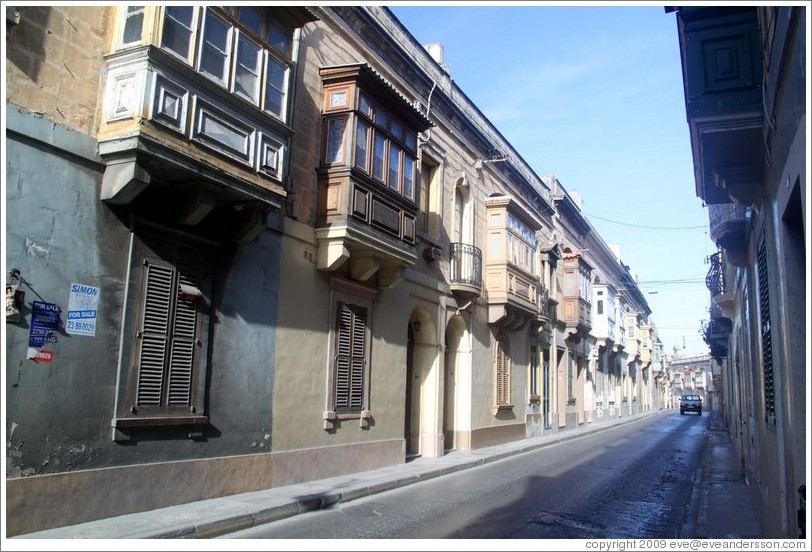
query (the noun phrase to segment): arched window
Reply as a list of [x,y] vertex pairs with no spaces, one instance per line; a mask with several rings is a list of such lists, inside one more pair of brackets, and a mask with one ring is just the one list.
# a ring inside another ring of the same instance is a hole
[[453,241],[459,243],[463,243],[463,226],[464,204],[464,198],[461,190],[458,187],[455,191],[454,214],[454,230]]

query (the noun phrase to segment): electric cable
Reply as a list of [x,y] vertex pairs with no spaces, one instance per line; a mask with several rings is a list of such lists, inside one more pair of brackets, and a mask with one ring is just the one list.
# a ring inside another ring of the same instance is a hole
[[588,217],[589,217],[601,220],[607,222],[622,225],[639,228],[661,230],[687,230],[696,229],[707,228],[707,225],[696,226],[678,227],[664,227],[654,226],[640,225],[616,221],[604,218],[586,213],[582,213]]

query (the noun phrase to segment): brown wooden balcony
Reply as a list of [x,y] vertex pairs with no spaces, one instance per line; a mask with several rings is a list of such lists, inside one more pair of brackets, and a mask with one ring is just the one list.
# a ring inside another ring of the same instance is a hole
[[[395,86],[367,64],[354,64],[322,67],[319,71],[324,88],[322,111],[322,150],[317,174],[319,190],[317,201],[316,239],[318,243],[317,269],[337,273],[347,262],[351,280],[374,282],[377,288],[389,288],[398,285],[406,268],[414,266],[417,258],[415,227],[418,214],[415,192],[417,152],[417,135],[433,125],[413,104],[409,103]],[[369,138],[372,132],[390,158],[386,166],[375,160]],[[436,258],[433,249],[426,260]],[[383,124],[384,116],[391,124]]]
[[537,244],[535,234],[540,228],[540,223],[511,197],[500,195],[486,199],[488,243],[487,255],[484,268],[484,283],[487,294],[489,323],[500,326],[511,331],[520,329],[538,321],[539,311],[539,291],[542,286],[535,272],[535,264]]
[[563,250],[563,272],[564,276],[562,310],[560,319],[566,324],[570,339],[576,342],[591,331],[591,302],[585,298],[592,296],[591,282],[592,278],[591,273],[592,267],[583,257],[581,251],[573,251],[568,247]]
[[571,330],[580,334],[585,334],[589,332],[591,328],[591,303],[580,297],[564,296],[563,301],[563,311],[561,319]]
[[489,312],[489,323],[498,324],[508,329],[514,330],[524,327],[539,316],[538,295],[540,283],[509,263],[488,263],[486,272]]
[[452,292],[480,296],[482,289],[482,253],[480,248],[470,244],[455,242],[450,244],[449,284]]

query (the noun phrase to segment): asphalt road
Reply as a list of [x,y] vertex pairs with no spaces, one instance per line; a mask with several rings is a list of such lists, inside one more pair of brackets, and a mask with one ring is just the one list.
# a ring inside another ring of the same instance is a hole
[[492,539],[691,538],[691,490],[700,463],[705,415],[680,416],[677,410],[632,424],[627,424],[559,444],[416,484],[221,537],[239,539]]

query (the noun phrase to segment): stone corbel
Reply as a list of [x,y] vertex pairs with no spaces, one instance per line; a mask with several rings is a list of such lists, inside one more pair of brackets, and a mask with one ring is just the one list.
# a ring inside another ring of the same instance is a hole
[[335,426],[335,422],[337,418],[335,411],[323,411],[323,430],[333,430]]
[[343,239],[327,239],[323,240],[319,240],[317,258],[317,269],[332,272],[338,269],[350,256],[349,250],[344,245]]
[[262,231],[266,228],[267,212],[262,208],[254,206],[247,206],[242,209],[242,214],[240,224],[233,229],[232,240],[236,243],[243,244],[248,243],[257,238]]
[[760,209],[761,204],[763,200],[763,194],[760,176],[760,170],[757,166],[736,166],[718,167],[714,172],[715,181],[716,185],[724,189],[732,201],[740,205],[747,206],[756,211]]
[[353,280],[360,281],[367,281],[381,268],[381,262],[379,257],[370,252],[355,252],[351,255],[349,268],[350,270],[350,276]]
[[362,410],[361,415],[359,422],[359,427],[366,430],[369,426],[370,420],[372,417],[371,411],[367,410]]
[[119,205],[128,204],[145,189],[150,185],[151,179],[149,172],[138,164],[133,156],[125,158],[108,161],[102,179],[100,199],[109,203]]
[[201,222],[216,206],[216,200],[213,195],[199,188],[190,198],[185,209],[179,217],[179,222],[184,225],[195,226]]
[[401,265],[391,265],[389,266],[385,266],[379,269],[377,273],[377,287],[382,288],[394,288],[402,282],[405,276],[405,267]]

